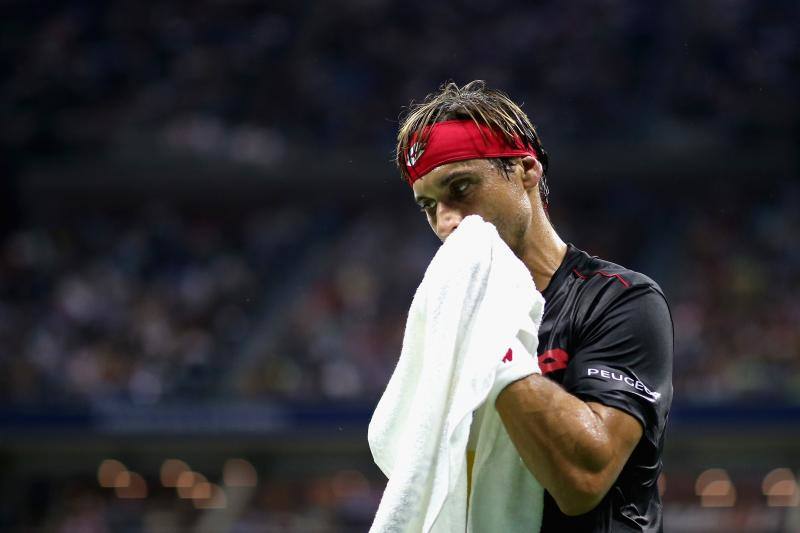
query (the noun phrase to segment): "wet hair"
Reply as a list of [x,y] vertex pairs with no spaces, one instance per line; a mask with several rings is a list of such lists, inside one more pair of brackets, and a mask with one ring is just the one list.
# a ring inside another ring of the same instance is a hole
[[[548,154],[543,148],[534,126],[520,107],[501,91],[487,88],[483,80],[476,80],[459,87],[455,82],[447,82],[441,85],[437,92],[429,94],[421,103],[412,103],[406,112],[402,115],[398,132],[395,161],[403,179],[408,179],[407,154],[412,137],[424,147],[429,130],[426,126],[447,120],[460,119],[471,119],[478,125],[483,124],[502,134],[508,142],[513,143],[515,138],[519,138],[527,145],[533,148],[543,168],[543,175],[539,183],[539,195],[546,210],[549,205],[549,188],[546,181],[546,175],[548,167]],[[489,161],[508,177],[508,173],[513,167],[511,158],[496,158]]]

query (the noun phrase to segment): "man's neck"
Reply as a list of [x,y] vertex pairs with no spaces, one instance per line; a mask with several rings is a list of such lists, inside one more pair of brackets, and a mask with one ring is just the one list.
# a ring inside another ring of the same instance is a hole
[[549,284],[554,274],[563,261],[567,251],[567,246],[557,234],[544,213],[539,210],[535,210],[527,239],[527,244],[521,258],[531,273],[538,290],[543,291]]

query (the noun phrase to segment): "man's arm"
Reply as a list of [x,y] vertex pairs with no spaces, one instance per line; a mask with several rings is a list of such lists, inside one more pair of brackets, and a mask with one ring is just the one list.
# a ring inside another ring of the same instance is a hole
[[649,286],[633,286],[623,291],[607,307],[597,308],[595,315],[585,317],[575,337],[576,343],[561,385],[537,374],[510,384],[498,396],[495,405],[508,432],[526,466],[553,497],[563,513],[570,515],[582,514],[591,510],[601,501],[615,481],[636,446],[643,437],[655,446],[662,434],[672,395],[671,383],[673,339],[671,318],[663,294]]
[[547,491],[552,495],[562,512],[568,515],[576,515],[588,512],[600,502],[616,479],[642,435],[644,429],[637,419],[621,410],[593,402],[585,402],[570,394],[554,382],[537,373],[507,386],[499,395],[495,404],[508,433],[527,467]]

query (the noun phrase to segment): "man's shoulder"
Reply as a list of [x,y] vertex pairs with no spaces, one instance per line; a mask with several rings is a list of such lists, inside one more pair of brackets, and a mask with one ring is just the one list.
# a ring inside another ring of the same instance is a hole
[[628,293],[642,294],[651,291],[664,297],[664,293],[658,283],[645,274],[626,267],[587,253],[581,250],[575,249],[578,254],[572,270],[573,275],[583,281],[584,290],[608,292],[610,296],[618,296]]
[[[582,324],[588,325],[607,318],[609,312],[636,313],[644,307],[654,306],[667,309],[666,297],[658,283],[645,274],[574,248],[576,254],[573,259],[571,273],[573,280],[575,304]],[[669,314],[668,310],[660,314]]]

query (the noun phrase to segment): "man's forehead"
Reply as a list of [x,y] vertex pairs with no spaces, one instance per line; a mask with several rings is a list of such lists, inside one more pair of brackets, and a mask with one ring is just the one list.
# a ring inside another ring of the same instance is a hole
[[414,182],[412,186],[415,196],[424,196],[428,193],[436,191],[442,187],[454,176],[466,173],[478,173],[488,171],[491,166],[489,161],[485,159],[475,159],[443,164],[435,168]]

